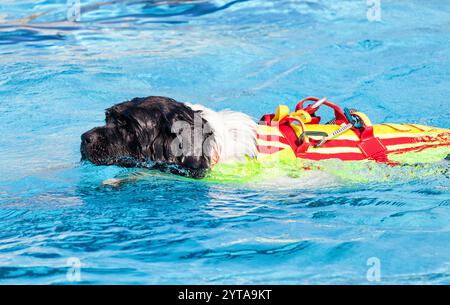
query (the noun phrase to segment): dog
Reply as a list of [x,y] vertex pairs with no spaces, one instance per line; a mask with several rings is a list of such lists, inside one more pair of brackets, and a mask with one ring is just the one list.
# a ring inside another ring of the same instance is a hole
[[[278,106],[276,114],[267,114],[262,117],[258,124],[248,115],[230,110],[214,111],[203,106],[187,103],[182,103],[170,98],[158,96],[151,96],[144,98],[137,98],[116,105],[106,110],[106,125],[92,129],[81,136],[81,152],[82,160],[87,160],[97,165],[117,165],[127,167],[144,167],[196,178],[203,178],[207,171],[219,163],[243,162],[249,159],[266,160],[287,157],[291,160],[298,158],[314,161],[330,159],[340,159],[346,161],[369,160],[393,165],[402,163],[398,156],[408,153],[414,153],[416,161],[422,151],[441,148],[442,159],[446,158],[450,148],[450,130],[416,124],[396,124],[386,123],[373,125],[365,114],[356,110],[343,109],[325,99],[307,97],[298,103],[294,112],[290,112],[287,106],[283,105]],[[320,117],[315,114],[321,104],[333,108],[336,116],[332,121],[320,125]],[[426,162],[430,161],[431,155],[426,154],[422,159]]]
[[82,159],[89,161],[96,165],[116,165],[124,167],[145,167],[189,177],[202,178],[208,170],[218,163],[237,162],[256,157],[257,153],[256,136],[256,123],[252,118],[243,113],[227,110],[217,112],[200,105],[179,102],[171,98],[159,96],[151,96],[143,98],[137,98],[114,105],[106,110],[104,126],[96,127],[82,134],[80,150]]

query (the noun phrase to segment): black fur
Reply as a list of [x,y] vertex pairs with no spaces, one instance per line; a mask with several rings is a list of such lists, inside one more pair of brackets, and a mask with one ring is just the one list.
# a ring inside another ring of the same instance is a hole
[[[83,160],[88,160],[97,165],[117,165],[127,167],[148,167],[183,175],[198,177],[204,176],[205,171],[211,167],[211,150],[212,144],[205,142],[214,140],[211,132],[202,132],[201,138],[202,148],[200,153],[194,153],[192,148],[187,149],[191,152],[178,155],[173,150],[171,145],[178,135],[171,131],[173,124],[178,121],[186,122],[191,129],[191,135],[194,136],[194,116],[196,112],[189,107],[172,99],[164,97],[151,96],[144,98],[138,98],[118,104],[106,110],[106,125],[94,128],[83,134],[80,149]],[[206,121],[201,119],[202,128],[207,125]],[[183,139],[182,145],[186,145]]]

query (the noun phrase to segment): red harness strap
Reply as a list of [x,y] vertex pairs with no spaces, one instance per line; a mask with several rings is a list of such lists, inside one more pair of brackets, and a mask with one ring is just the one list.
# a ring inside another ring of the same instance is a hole
[[[303,124],[299,119],[287,116],[279,122],[279,129],[282,134],[286,139],[291,148],[293,149],[294,153],[297,157],[302,154],[305,153],[310,145],[308,141],[305,140],[305,132]],[[295,131],[292,127],[293,122],[298,122],[302,129],[302,134],[299,138]],[[302,142],[299,140],[303,136]]]
[[[262,117],[260,123],[270,126],[277,126],[280,132],[286,140],[296,156],[301,158],[307,151],[310,146],[312,146],[305,134],[305,129],[304,124],[300,119],[288,115],[275,124],[272,121],[275,116],[274,114],[267,114]],[[365,124],[364,119],[360,117],[363,124],[361,128],[354,127],[350,128],[359,136],[360,141],[357,145],[366,159],[370,159],[379,162],[389,163],[387,156],[387,149],[380,140],[374,134],[373,126]],[[319,124],[320,118],[313,115],[317,109],[312,109],[311,105],[305,108],[304,107],[305,102],[312,101],[316,102],[320,99],[313,97],[307,97],[298,103],[296,107],[296,111],[303,109],[313,116],[310,123],[315,124]],[[345,123],[349,124],[349,120],[342,109],[336,105],[328,101],[324,101],[323,104],[334,109],[336,124],[339,125]],[[292,125],[296,121],[302,129],[302,134],[298,137]],[[333,141],[331,138],[329,141]]]
[[361,131],[359,136],[361,141],[358,146],[361,151],[368,159],[372,159],[378,162],[389,162],[386,152],[387,152],[387,149],[378,138],[374,136],[373,126],[364,126],[362,131]]

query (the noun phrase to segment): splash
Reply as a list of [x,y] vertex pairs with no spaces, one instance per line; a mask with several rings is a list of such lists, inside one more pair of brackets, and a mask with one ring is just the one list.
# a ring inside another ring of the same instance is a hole
[[450,162],[444,160],[449,152],[449,147],[439,147],[419,152],[412,152],[392,156],[392,160],[402,164],[394,166],[370,161],[343,161],[336,159],[313,161],[292,158],[289,153],[279,154],[278,158],[268,158],[263,161],[253,160],[244,163],[224,164],[219,164],[205,176],[208,182],[250,184],[266,186],[270,185],[280,187],[330,187],[341,185],[359,183],[387,182],[403,180],[407,181],[428,178],[436,176],[448,175]]

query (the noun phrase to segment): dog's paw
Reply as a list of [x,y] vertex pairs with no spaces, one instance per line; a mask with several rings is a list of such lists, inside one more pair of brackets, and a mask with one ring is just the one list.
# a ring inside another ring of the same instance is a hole
[[125,179],[119,178],[111,178],[103,181],[101,185],[103,186],[118,187],[122,185],[125,181]]

